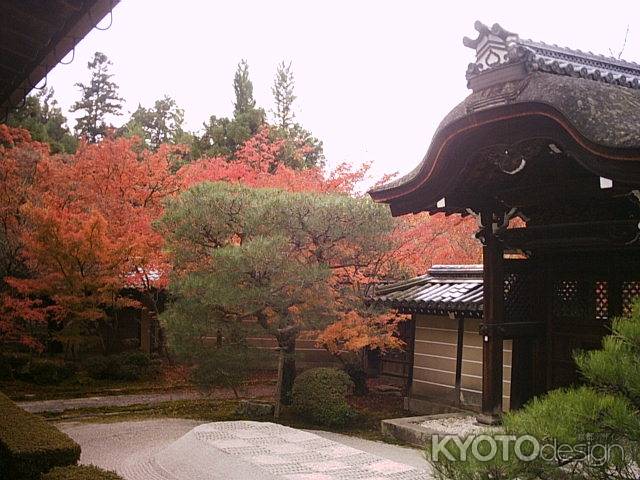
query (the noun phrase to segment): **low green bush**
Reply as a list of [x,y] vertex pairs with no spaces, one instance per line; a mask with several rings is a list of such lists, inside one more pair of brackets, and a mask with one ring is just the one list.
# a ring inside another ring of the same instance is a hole
[[94,379],[115,380],[137,380],[151,374],[155,370],[156,366],[144,352],[126,352],[124,353],[106,356],[99,356],[88,358],[84,363],[84,368],[89,376]]
[[75,464],[80,458],[80,447],[73,440],[40,417],[27,412],[18,407],[7,397],[0,393],[0,471],[4,474],[3,478],[15,480],[24,480],[39,479],[41,474],[57,466],[65,466]]
[[57,467],[42,476],[42,480],[122,480],[122,478],[113,472],[104,470],[94,466],[86,466],[83,465],[79,466]]
[[36,359],[30,361],[13,373],[16,377],[22,380],[40,385],[55,385],[69,378],[73,375],[75,370],[73,364],[46,359]]
[[296,377],[292,391],[292,407],[297,414],[319,425],[337,427],[345,426],[355,418],[356,414],[346,400],[346,395],[353,390],[354,385],[348,374],[340,370],[322,367],[307,370]]

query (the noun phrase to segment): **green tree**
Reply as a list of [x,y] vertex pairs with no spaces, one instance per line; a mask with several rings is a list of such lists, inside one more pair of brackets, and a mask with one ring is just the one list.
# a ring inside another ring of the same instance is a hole
[[77,146],[77,140],[70,132],[66,124],[67,120],[54,97],[54,89],[45,87],[34,95],[29,95],[22,106],[13,111],[6,122],[10,126],[23,128],[29,131],[33,140],[49,144],[51,153],[74,153]]
[[197,343],[219,331],[235,331],[244,321],[253,320],[269,334],[274,336],[285,357],[282,399],[288,401],[295,373],[295,342],[301,331],[321,329],[337,318],[340,299],[336,298],[333,270],[354,264],[368,252],[380,246],[371,232],[384,234],[392,229],[392,221],[386,209],[368,200],[333,194],[295,193],[269,189],[255,189],[227,183],[203,183],[193,187],[168,204],[163,220],[159,226],[166,236],[167,245],[173,257],[175,271],[170,283],[170,290],[175,300],[163,316],[171,344],[181,351],[195,350]]
[[113,64],[104,53],[96,52],[92,60],[87,64],[91,74],[91,79],[88,85],[81,83],[75,83],[82,93],[82,98],[71,107],[70,112],[81,111],[85,114],[77,119],[76,130],[78,135],[86,137],[89,142],[94,143],[106,136],[108,128],[108,116],[121,115],[123,98],[118,95],[119,86],[112,80],[113,74],[109,74],[109,67]]
[[[525,480],[565,479],[572,480],[608,479],[627,480],[637,479],[640,454],[640,300],[635,306],[631,317],[614,319],[612,326],[612,334],[604,339],[602,350],[576,353],[576,362],[588,385],[577,388],[552,391],[548,395],[533,400],[523,410],[509,413],[503,418],[506,434],[515,436],[530,435],[536,438],[541,445],[554,443],[563,447],[552,456],[547,448],[545,456],[526,461],[516,457],[513,441],[509,446],[507,459],[502,459],[502,448],[498,449],[500,453],[490,460],[482,459],[488,452],[483,449],[463,460],[459,449],[451,444],[448,450],[452,456],[439,455],[438,461],[431,459],[437,478],[456,480],[510,480],[515,478]],[[584,446],[599,446],[589,451]],[[532,454],[533,450],[529,448],[524,454]],[[489,442],[483,442],[484,447],[489,447]],[[527,447],[532,447],[529,441]]]
[[294,87],[295,85],[293,73],[291,69],[291,61],[288,65],[283,61],[277,66],[276,76],[272,88],[272,92],[274,97],[275,107],[273,111],[276,126],[282,129],[287,130],[291,125],[295,116],[292,106],[297,97],[294,94]]
[[253,85],[249,78],[248,63],[243,59],[238,65],[233,81],[235,97],[233,118],[211,116],[203,125],[204,130],[201,136],[192,143],[192,156],[196,158],[207,156],[221,156],[233,159],[236,150],[240,147],[251,137],[257,133],[266,120],[266,115],[262,108],[256,107],[256,103],[253,97]]
[[236,117],[241,114],[249,112],[257,107],[253,94],[253,85],[249,77],[248,61],[242,59],[238,65],[234,77],[234,90],[235,94],[234,115]]
[[278,65],[272,91],[274,98],[275,108],[273,112],[275,126],[274,137],[285,140],[279,162],[295,169],[301,169],[320,166],[324,165],[324,156],[322,143],[298,123],[294,122],[295,116],[293,108],[293,103],[297,98],[294,93],[295,82],[293,73],[291,69],[291,63],[287,64],[283,61]]
[[144,139],[145,143],[150,149],[155,150],[163,143],[175,144],[184,139],[185,132],[182,127],[184,119],[184,110],[178,107],[174,99],[165,95],[163,98],[155,101],[154,106],[148,109],[139,105],[123,129],[128,136],[137,135]]

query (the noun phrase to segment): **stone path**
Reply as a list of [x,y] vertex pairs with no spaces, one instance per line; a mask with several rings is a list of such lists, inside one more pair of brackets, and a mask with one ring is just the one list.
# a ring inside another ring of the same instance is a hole
[[[216,389],[209,395],[205,395],[198,391],[190,390],[180,390],[162,393],[130,394],[125,395],[101,396],[50,400],[21,402],[17,403],[20,407],[32,413],[55,412],[62,412],[66,410],[85,408],[120,407],[141,404],[153,405],[169,401],[198,399],[202,398],[221,399],[234,399],[234,393],[229,389]],[[250,397],[254,398],[272,396],[275,391],[274,385],[255,385],[242,389],[242,397]]]
[[146,461],[130,466],[122,472],[127,479],[135,480],[143,478],[165,480],[224,478],[230,480],[240,480],[248,478],[272,480],[422,480],[429,477],[427,470],[419,468],[382,457],[324,438],[314,433],[299,430],[268,422],[237,421],[210,423],[198,426],[172,446]]

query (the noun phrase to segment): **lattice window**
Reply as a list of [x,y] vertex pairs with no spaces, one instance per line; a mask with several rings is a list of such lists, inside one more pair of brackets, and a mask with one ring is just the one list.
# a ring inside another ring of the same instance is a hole
[[579,280],[561,280],[554,283],[553,307],[555,314],[560,317],[581,318],[585,318],[586,308],[586,298],[584,298],[584,285]]
[[608,314],[608,283],[605,281],[596,281],[595,286],[595,313],[596,319],[607,319],[609,315]]
[[534,304],[532,283],[533,275],[529,273],[519,272],[517,273],[509,273],[505,274],[504,286],[505,316],[507,322],[521,322],[530,321],[535,308]]
[[630,316],[632,312],[632,308],[634,301],[640,297],[640,281],[626,281],[622,283],[622,313],[626,316]]

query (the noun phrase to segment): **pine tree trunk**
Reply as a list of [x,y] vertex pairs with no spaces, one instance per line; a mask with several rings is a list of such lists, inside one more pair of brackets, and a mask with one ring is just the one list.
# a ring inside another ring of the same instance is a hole
[[297,332],[283,332],[285,333],[278,334],[276,338],[279,346],[284,356],[282,378],[281,395],[280,399],[282,404],[289,405],[291,402],[291,392],[296,375],[295,352],[295,348]]

